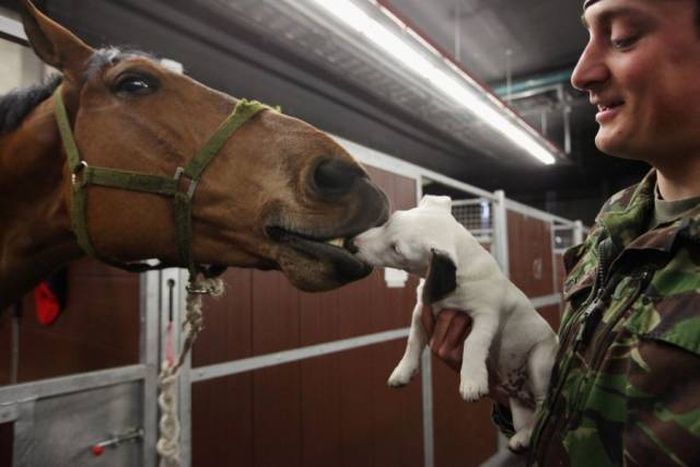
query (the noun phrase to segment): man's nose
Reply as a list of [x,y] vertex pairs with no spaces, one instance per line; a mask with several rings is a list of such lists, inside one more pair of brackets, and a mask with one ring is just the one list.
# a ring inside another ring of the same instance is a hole
[[576,66],[572,74],[571,81],[573,87],[581,91],[590,91],[598,88],[609,80],[610,76],[610,71],[605,61],[603,54],[595,43],[589,43],[582,53]]

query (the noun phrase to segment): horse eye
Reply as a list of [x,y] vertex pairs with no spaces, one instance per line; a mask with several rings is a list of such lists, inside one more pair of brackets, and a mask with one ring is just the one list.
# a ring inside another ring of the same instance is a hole
[[391,246],[392,250],[397,254],[401,254],[400,248],[398,242],[395,242],[391,244]]
[[122,94],[141,95],[150,94],[157,89],[156,81],[142,76],[128,75],[119,79],[114,88],[114,92]]

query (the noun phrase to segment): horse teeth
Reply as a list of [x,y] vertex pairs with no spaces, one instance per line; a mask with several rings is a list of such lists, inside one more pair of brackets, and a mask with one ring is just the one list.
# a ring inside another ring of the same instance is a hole
[[342,238],[336,238],[334,239],[333,239],[326,241],[326,243],[334,246],[342,248],[344,244],[344,239]]

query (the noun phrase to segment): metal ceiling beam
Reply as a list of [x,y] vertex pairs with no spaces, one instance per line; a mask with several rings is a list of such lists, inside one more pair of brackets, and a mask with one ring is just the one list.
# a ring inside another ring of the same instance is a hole
[[510,87],[506,84],[497,85],[493,87],[493,92],[500,97],[506,98],[511,97],[515,94],[525,93],[541,89],[548,89],[564,83],[569,83],[572,75],[573,69],[568,69],[552,73],[538,75],[513,83]]

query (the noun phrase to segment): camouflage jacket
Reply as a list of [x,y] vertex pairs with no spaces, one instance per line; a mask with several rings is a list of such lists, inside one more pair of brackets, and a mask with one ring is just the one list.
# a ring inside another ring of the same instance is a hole
[[566,306],[560,330],[560,347],[547,398],[535,429],[528,463],[541,466],[587,466],[627,465],[660,466],[671,465],[700,466],[700,205],[678,220],[647,231],[653,212],[656,173],[652,171],[641,183],[615,195],[605,204],[585,242],[567,251],[565,260],[568,276],[564,286]]

